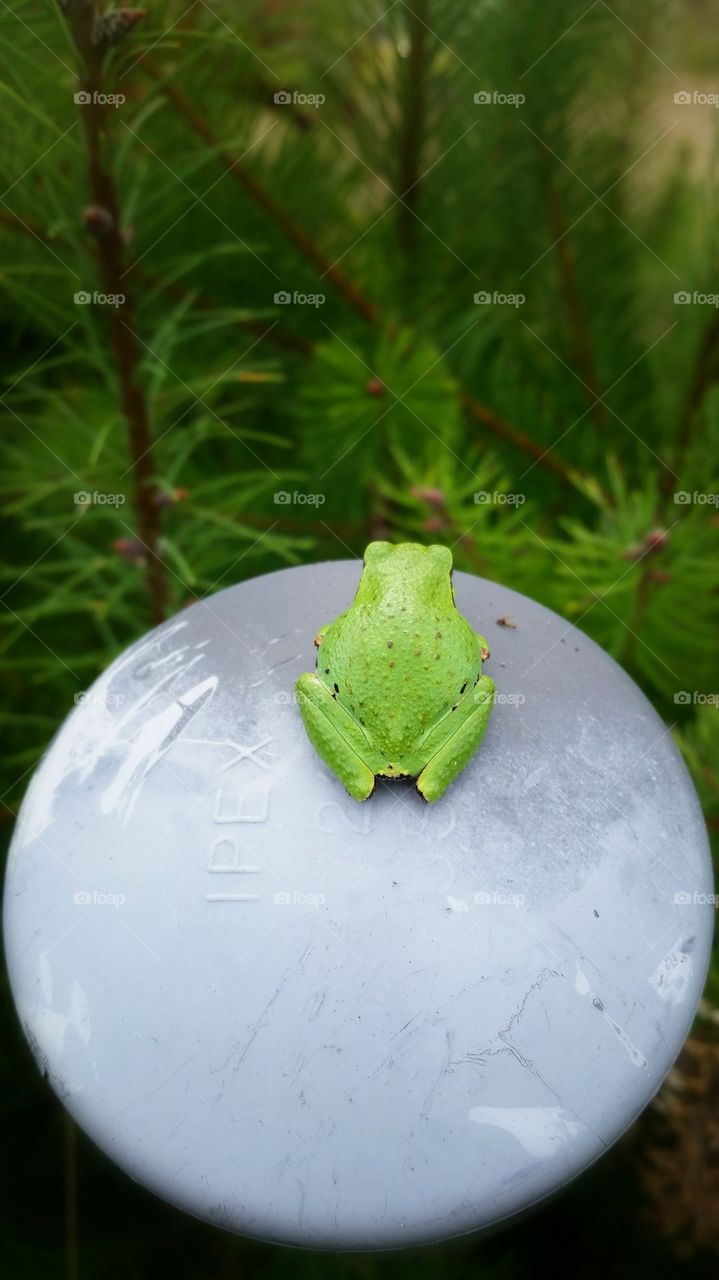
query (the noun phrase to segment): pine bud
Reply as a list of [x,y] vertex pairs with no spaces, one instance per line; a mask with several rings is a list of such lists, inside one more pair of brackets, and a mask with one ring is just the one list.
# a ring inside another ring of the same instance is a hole
[[141,541],[136,538],[121,538],[113,541],[113,549],[127,561],[140,565],[146,564],[145,549]]
[[176,487],[169,492],[163,491],[159,491],[154,495],[153,502],[156,508],[161,509],[178,503],[189,497],[189,490],[183,487]]
[[95,49],[102,53],[106,52],[110,47],[120,42],[146,14],[146,10],[134,8],[120,8],[97,15],[93,24],[92,43]]
[[384,383],[378,378],[374,377],[367,382],[365,389],[368,395],[378,398],[383,396],[385,394],[386,390]]
[[432,487],[422,486],[412,486],[409,491],[411,496],[438,510],[442,510],[445,505],[445,494],[441,489]]
[[660,549],[668,539],[668,531],[662,528],[654,528],[646,535],[646,545],[647,549],[652,551]]
[[83,213],[83,219],[88,230],[93,234],[99,237],[103,237],[107,235],[113,230],[114,222],[111,213],[105,207],[97,205],[91,205],[86,207]]

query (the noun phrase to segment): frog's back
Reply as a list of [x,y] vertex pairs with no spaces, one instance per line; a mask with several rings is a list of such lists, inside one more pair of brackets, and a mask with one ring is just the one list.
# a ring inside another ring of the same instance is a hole
[[455,609],[450,597],[450,608],[445,599],[418,595],[412,582],[395,581],[378,599],[359,600],[329,628],[319,654],[318,671],[343,706],[360,722],[376,750],[399,763],[416,749],[423,737],[449,712],[470,681],[474,682],[481,668],[478,639],[467,622]]

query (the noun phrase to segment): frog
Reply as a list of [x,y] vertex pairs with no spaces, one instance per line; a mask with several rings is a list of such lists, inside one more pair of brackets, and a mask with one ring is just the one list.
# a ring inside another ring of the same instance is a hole
[[355,801],[364,802],[374,793],[378,779],[414,779],[417,791],[426,802],[436,802],[475,754],[486,731],[493,705],[495,682],[481,668],[490,656],[489,644],[456,609],[452,579],[453,557],[446,545],[371,541],[365,550],[360,581],[352,604],[333,621],[321,627],[315,636],[316,670],[300,675],[295,686],[297,703],[311,745]]

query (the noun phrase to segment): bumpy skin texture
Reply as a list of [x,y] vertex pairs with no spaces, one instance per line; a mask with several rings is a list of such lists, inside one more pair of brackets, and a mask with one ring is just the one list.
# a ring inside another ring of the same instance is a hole
[[300,675],[296,687],[303,721],[315,749],[356,800],[365,800],[374,790],[376,776],[417,778],[417,790],[429,801],[437,800],[477,750],[491,714],[494,682],[482,673],[482,661],[490,655],[487,643],[455,609],[451,580],[452,554],[446,547],[373,542],[366,548],[363,573],[354,602],[346,612],[320,630],[315,640],[318,650],[316,673]]

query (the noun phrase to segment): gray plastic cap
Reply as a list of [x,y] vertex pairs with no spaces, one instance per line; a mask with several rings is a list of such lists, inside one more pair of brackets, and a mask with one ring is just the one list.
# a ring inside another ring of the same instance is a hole
[[[498,699],[482,749],[437,805],[426,805],[410,785],[386,783],[362,806],[351,800],[309,746],[292,693],[295,677],[314,665],[313,634],[350,604],[360,573],[357,561],[293,568],[243,583],[189,608],[127,650],[94,685],[63,725],[32,781],[13,843],[5,888],[6,949],[15,1001],[38,1063],[77,1122],[132,1177],[187,1211],[237,1232],[312,1247],[376,1249],[434,1241],[489,1226],[534,1204],[585,1168],[621,1134],[656,1091],[688,1032],[705,977],[713,920],[708,844],[694,789],[669,733],[640,690],[597,646],[547,609],[498,585],[457,573],[457,606],[490,641]],[[517,629],[496,625],[508,613]]]

